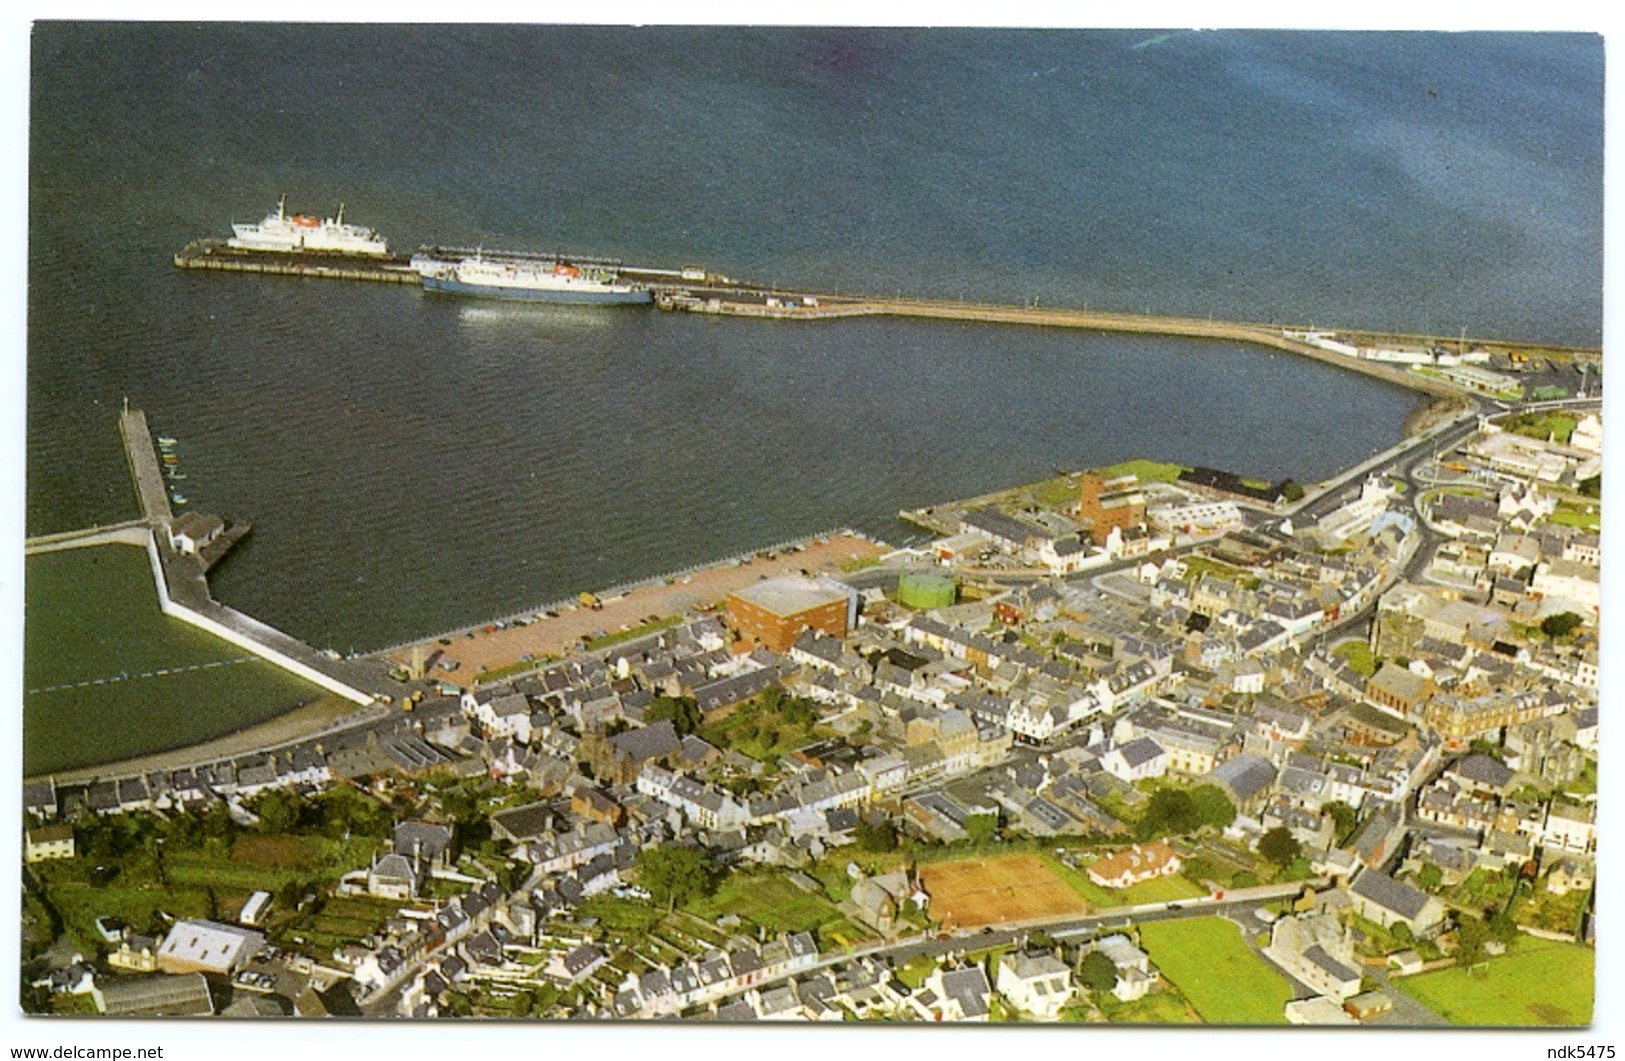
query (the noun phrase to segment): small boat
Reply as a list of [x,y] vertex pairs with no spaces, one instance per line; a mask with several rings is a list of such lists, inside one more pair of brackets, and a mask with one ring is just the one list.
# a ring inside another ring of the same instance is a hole
[[173,493],[172,499],[175,504],[186,504],[187,500],[185,496],[177,491]]
[[177,440],[171,437],[159,436],[157,440],[159,446],[166,448],[174,448],[177,444]]

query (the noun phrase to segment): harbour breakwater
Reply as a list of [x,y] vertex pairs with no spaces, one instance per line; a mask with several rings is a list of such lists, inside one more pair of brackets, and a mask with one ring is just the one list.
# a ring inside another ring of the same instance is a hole
[[[674,269],[628,265],[613,261],[619,280],[647,292],[661,310],[764,319],[810,321],[875,316],[1029,326],[1242,342],[1315,360],[1441,399],[1460,399],[1467,391],[1442,379],[1383,362],[1352,356],[1296,338],[1314,330],[1297,325],[1068,308],[893,297],[856,293],[823,293],[774,287],[729,278],[696,266]],[[198,240],[175,255],[174,264],[179,268],[275,274],[315,278],[419,284],[423,279],[410,260],[394,256],[367,258],[347,255],[245,251],[215,240]],[[1324,334],[1351,335],[1374,346],[1426,350],[1449,344],[1462,354],[1470,349],[1504,351],[1517,349],[1600,360],[1600,349],[1559,347],[1502,340],[1379,332],[1368,329],[1330,329]],[[455,259],[471,252],[425,248]],[[606,259],[580,257],[581,262],[612,262]],[[557,255],[560,262],[579,259]]]
[[1090,330],[1245,342],[1303,356],[1439,397],[1458,397],[1464,392],[1444,382],[1382,364],[1348,357],[1288,337],[1284,327],[1254,323],[1057,308],[902,299],[876,299],[787,294],[756,300],[699,299],[691,296],[671,296],[656,301],[666,310],[784,319],[816,320],[868,316],[884,316]]

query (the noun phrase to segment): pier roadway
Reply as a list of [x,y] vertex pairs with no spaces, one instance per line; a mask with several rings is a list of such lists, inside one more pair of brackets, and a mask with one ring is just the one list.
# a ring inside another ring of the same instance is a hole
[[[699,568],[676,575],[651,580],[604,599],[598,609],[576,605],[526,625],[509,624],[505,629],[476,628],[387,650],[384,658],[409,667],[418,649],[431,677],[466,687],[475,683],[483,671],[493,671],[523,662],[525,658],[559,657],[582,646],[583,638],[619,633],[623,626],[634,628],[653,616],[666,617],[690,613],[724,601],[729,593],[766,577],[802,572],[842,575],[843,567],[876,559],[891,550],[861,537],[837,534],[803,543],[796,552],[778,552],[771,560],[761,555]],[[447,671],[442,664],[456,663],[455,670]]]
[[163,524],[166,528],[174,518],[157,457],[155,445],[143,411],[130,409],[126,403],[121,413],[119,424],[143,519],[153,526]]
[[662,308],[712,314],[811,320],[866,316],[892,316],[1066,328],[1237,341],[1269,347],[1391,382],[1397,385],[1441,397],[1459,397],[1463,391],[1449,384],[1386,364],[1339,354],[1285,336],[1283,327],[1258,323],[1039,307],[775,291],[740,286],[728,288],[670,290],[658,301]]
[[1378,378],[1412,389],[1440,396],[1459,396],[1460,390],[1442,382],[1381,363],[1341,355],[1285,337],[1280,330],[1261,325],[1227,321],[1038,308],[899,300],[873,303],[873,313],[886,315],[1077,328],[1107,331],[1240,341],[1277,349]]

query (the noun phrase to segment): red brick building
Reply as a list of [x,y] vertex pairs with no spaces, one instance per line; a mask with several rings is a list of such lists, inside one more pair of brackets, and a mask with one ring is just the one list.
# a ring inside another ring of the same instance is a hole
[[1079,521],[1090,528],[1095,542],[1102,542],[1112,528],[1127,529],[1144,523],[1146,506],[1144,494],[1140,490],[1137,476],[1131,475],[1107,479],[1098,472],[1088,471],[1081,476],[1080,501],[1078,512]]
[[791,575],[764,580],[729,594],[727,601],[727,621],[741,638],[758,642],[777,652],[786,652],[802,631],[809,628],[836,637],[844,637],[855,622],[856,592],[835,580]]

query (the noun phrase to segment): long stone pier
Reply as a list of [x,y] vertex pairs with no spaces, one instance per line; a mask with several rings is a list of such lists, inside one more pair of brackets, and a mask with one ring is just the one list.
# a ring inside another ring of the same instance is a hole
[[770,298],[753,290],[736,297],[665,297],[657,303],[664,309],[713,314],[780,319],[819,320],[866,316],[887,316],[1078,329],[1205,339],[1224,339],[1258,345],[1309,358],[1441,398],[1461,399],[1465,392],[1446,383],[1382,363],[1345,356],[1288,337],[1282,327],[1257,323],[1039,307],[858,296],[775,293]]

